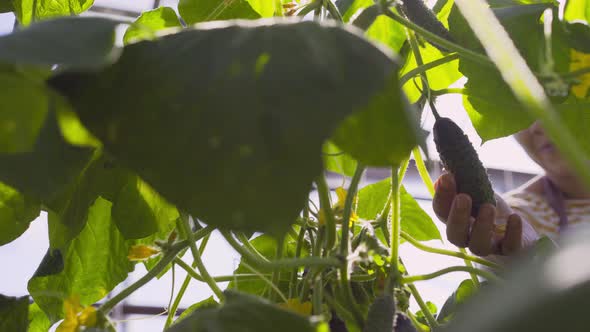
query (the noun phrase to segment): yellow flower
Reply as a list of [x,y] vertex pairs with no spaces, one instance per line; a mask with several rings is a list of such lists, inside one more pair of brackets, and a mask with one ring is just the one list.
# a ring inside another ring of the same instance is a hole
[[97,310],[92,306],[84,308],[80,305],[79,296],[75,295],[72,295],[64,301],[64,310],[65,318],[55,331],[58,332],[78,332],[81,326],[90,327],[96,326],[97,320]]
[[310,316],[312,312],[312,305],[309,301],[301,303],[299,299],[297,298],[290,298],[292,299],[288,299],[286,303],[280,303],[278,304],[279,306],[289,310],[305,316]]
[[149,246],[143,245],[135,245],[129,248],[128,257],[128,259],[134,261],[147,259],[153,255],[157,254],[161,251],[159,250]]
[[[573,49],[572,48],[571,53],[570,71],[574,71],[583,68],[590,67],[590,54],[579,52]],[[572,91],[576,97],[583,99],[587,97],[590,89],[590,73],[588,73],[578,77],[581,82],[572,86]]]
[[[337,202],[332,206],[333,213],[337,223],[342,223],[345,201],[346,201],[347,191],[342,187],[337,187],[335,190],[338,198]],[[321,226],[325,224],[325,212],[320,208],[318,218],[318,222]],[[354,211],[351,211],[351,214],[349,222],[349,227],[352,227],[353,222],[355,222],[359,219],[357,215]]]

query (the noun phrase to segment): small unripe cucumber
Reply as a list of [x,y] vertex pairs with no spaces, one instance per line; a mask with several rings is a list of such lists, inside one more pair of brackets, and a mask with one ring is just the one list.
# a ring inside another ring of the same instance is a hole
[[468,138],[460,128],[449,118],[440,117],[436,121],[433,128],[434,138],[437,150],[446,170],[454,175],[458,193],[464,193],[470,196],[472,200],[472,206],[471,215],[476,217],[481,206],[486,203],[496,205],[494,193],[486,171],[478,157],[477,153]]
[[[403,12],[408,19],[414,23],[428,31],[437,35],[449,41],[454,41],[450,33],[446,28],[438,19],[431,9],[426,6],[422,0],[403,0],[403,3],[401,7]],[[431,42],[437,48],[444,52],[449,51],[446,49]]]

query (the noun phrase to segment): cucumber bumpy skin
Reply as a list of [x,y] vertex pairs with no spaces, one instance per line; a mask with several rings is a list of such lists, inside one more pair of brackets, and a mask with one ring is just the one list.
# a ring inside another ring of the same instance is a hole
[[[432,10],[426,6],[422,0],[403,0],[401,7],[404,14],[409,20],[428,31],[437,35],[449,41],[454,41],[450,33],[447,29],[438,19]],[[431,42],[433,46],[446,53],[448,50],[436,44]]]
[[434,138],[437,150],[446,170],[454,175],[458,193],[464,193],[469,195],[472,200],[471,216],[476,217],[481,206],[485,203],[496,204],[493,190],[486,171],[478,157],[477,153],[468,138],[457,124],[448,118],[441,117],[436,120],[433,128]]

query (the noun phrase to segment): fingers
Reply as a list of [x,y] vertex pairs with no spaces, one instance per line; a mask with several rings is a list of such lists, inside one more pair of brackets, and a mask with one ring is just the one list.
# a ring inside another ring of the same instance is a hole
[[511,255],[515,253],[521,249],[522,245],[522,236],[523,230],[522,221],[519,215],[513,214],[508,217],[506,232],[504,238],[500,243],[500,254],[505,255]]
[[436,214],[441,221],[446,222],[450,212],[453,201],[456,195],[456,185],[453,174],[446,173],[439,177],[435,184],[435,194],[433,200],[433,209]]
[[447,230],[447,237],[450,242],[459,247],[467,247],[469,242],[470,234],[469,234],[471,219],[471,198],[465,194],[457,194],[450,207],[450,211],[448,214],[446,232]]
[[490,204],[483,204],[480,208],[476,219],[472,227],[469,243],[469,248],[472,253],[479,256],[486,256],[492,253],[492,242],[496,210],[494,206]]

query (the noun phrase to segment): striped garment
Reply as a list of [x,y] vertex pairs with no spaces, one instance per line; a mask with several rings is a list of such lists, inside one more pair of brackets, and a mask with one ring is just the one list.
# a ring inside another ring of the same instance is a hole
[[[535,193],[523,191],[511,191],[502,196],[508,205],[525,220],[532,226],[539,236],[545,235],[552,239],[557,239],[558,233],[559,218],[555,211],[550,206],[544,196]],[[590,225],[590,199],[567,199],[564,201],[568,219],[568,223],[567,230],[570,231],[578,226],[583,224]]]

